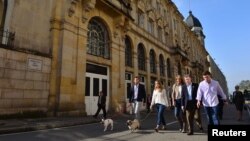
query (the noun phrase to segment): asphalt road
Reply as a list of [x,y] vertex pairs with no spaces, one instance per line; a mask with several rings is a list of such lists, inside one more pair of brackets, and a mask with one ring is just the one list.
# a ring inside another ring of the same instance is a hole
[[[126,125],[126,119],[132,119],[132,116],[124,117],[114,120],[114,130],[112,131],[109,130],[103,133],[104,128],[102,124],[98,123],[88,124],[63,128],[59,128],[47,130],[41,130],[37,131],[20,133],[0,135],[0,141],[102,141],[106,140],[113,141],[164,141],[168,140],[169,141],[178,141],[182,140],[189,141],[207,141],[207,132],[206,134],[207,124],[206,119],[204,114],[202,114],[203,124],[205,132],[200,132],[195,125],[195,131],[193,136],[189,136],[185,133],[179,133],[179,126],[173,115],[173,111],[168,111],[164,114],[167,121],[167,130],[161,130],[157,133],[153,130],[156,124],[156,117],[155,113],[151,113],[147,118],[142,121],[142,129],[131,133]],[[241,122],[236,122],[235,117],[236,112],[233,106],[228,106],[224,111],[224,118],[221,123],[224,124],[248,124],[249,126],[250,121],[248,116],[246,111],[244,115],[245,119]],[[146,117],[146,114],[141,117]]]

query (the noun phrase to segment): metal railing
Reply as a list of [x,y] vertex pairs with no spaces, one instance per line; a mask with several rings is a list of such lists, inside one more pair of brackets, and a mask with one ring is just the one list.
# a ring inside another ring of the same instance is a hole
[[9,32],[8,30],[4,31],[3,29],[0,29],[0,41],[1,41],[0,45],[4,45],[6,47],[10,48],[14,47],[14,43],[15,33]]

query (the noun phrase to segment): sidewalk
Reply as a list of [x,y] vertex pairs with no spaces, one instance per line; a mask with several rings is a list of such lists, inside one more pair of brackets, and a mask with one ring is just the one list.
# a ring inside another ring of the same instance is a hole
[[4,120],[0,120],[0,134],[14,133],[19,132],[25,132],[30,131],[47,129],[63,127],[78,125],[90,123],[100,122],[96,119],[95,119],[91,116],[86,116],[84,117],[55,117],[51,118],[33,119],[16,119]]
[[[82,117],[56,117],[32,119],[14,119],[4,120],[0,120],[0,134],[5,134],[14,133],[31,131],[48,129],[64,127],[87,124],[100,122],[100,118],[98,118],[96,119],[91,116],[86,116]],[[113,119],[120,118],[127,118],[131,116],[132,115],[122,114],[114,114],[116,115],[112,117]]]

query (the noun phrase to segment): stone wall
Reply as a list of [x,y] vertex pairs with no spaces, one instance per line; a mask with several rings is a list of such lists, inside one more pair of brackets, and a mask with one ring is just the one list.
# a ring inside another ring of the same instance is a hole
[[0,115],[19,113],[30,111],[42,111],[47,112],[47,107],[49,91],[49,85],[51,66],[51,58],[47,58],[30,54],[23,53],[6,49],[0,48]]

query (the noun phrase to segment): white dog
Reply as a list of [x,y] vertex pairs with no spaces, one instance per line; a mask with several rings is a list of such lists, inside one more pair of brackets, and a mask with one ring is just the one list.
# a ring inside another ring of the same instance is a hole
[[102,125],[103,123],[104,127],[104,133],[107,129],[109,125],[110,126],[110,130],[113,130],[113,120],[111,119],[102,119],[101,122]]

